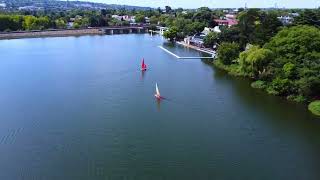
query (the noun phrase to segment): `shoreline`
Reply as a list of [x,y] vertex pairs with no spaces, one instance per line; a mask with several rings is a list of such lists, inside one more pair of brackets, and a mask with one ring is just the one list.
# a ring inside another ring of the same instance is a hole
[[91,29],[73,29],[55,30],[35,31],[26,31],[16,32],[0,33],[0,40],[18,39],[27,38],[32,38],[51,37],[62,37],[73,36],[92,35],[104,35],[105,33],[99,29],[97,28],[93,28]]

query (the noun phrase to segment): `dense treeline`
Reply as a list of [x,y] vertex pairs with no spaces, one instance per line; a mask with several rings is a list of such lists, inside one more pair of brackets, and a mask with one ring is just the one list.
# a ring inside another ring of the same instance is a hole
[[[239,25],[222,31],[214,41],[221,43],[218,49],[217,61],[213,61],[215,65],[226,70],[231,74],[239,76],[245,76],[254,79],[251,87],[264,89],[271,94],[287,97],[288,99],[300,102],[312,101],[320,98],[320,31],[319,27],[320,17],[320,10],[307,10],[300,12],[300,16],[297,17],[292,24],[287,27],[281,25],[273,13],[268,13],[254,9],[240,13],[239,18]],[[313,109],[320,106],[312,105]]]
[[[310,10],[298,10],[284,11],[280,10],[270,11],[265,11],[258,9],[251,9],[245,10],[241,9],[237,19],[239,24],[231,27],[220,27],[221,33],[210,32],[204,39],[204,45],[208,47],[218,46],[217,55],[217,60],[213,62],[216,66],[227,70],[230,74],[248,77],[253,79],[252,87],[264,89],[271,94],[287,97],[288,99],[300,102],[309,102],[320,98],[320,21],[320,9]],[[213,11],[207,8],[201,8],[196,11],[186,14],[175,12],[174,16],[167,15],[168,17],[162,20],[160,15],[160,22],[170,29],[163,35],[171,41],[183,39],[185,36],[194,34],[202,31],[204,27],[213,27],[217,25],[211,20],[222,16],[222,12],[218,11]],[[299,16],[296,16],[293,23],[285,26],[279,21],[278,17],[298,12]],[[320,111],[313,103],[312,106],[313,112]]]
[[0,13],[0,31],[8,31],[31,30],[58,29],[67,28],[67,24],[72,19],[73,25],[71,28],[101,27],[106,26],[128,26],[129,22],[122,19],[120,20],[113,18],[112,19],[112,15],[127,15],[136,16],[136,23],[145,23],[145,17],[150,17],[154,16],[160,17],[161,11],[157,10],[153,10],[141,11],[120,9],[118,10],[107,9],[103,9],[99,11],[83,10],[61,11],[21,11],[13,13],[5,12]]
[[[173,13],[162,15],[157,19],[160,23],[160,24],[164,26],[169,27],[169,31],[165,32],[164,36],[172,41],[174,40],[178,40],[182,39],[186,36],[195,34],[203,31],[204,27],[214,27],[217,25],[213,20],[213,19],[218,18],[223,15],[223,14],[222,10],[216,10],[214,11],[206,7],[202,7],[194,11],[188,11],[187,13],[180,9],[177,10]],[[153,17],[156,18],[158,17]]]

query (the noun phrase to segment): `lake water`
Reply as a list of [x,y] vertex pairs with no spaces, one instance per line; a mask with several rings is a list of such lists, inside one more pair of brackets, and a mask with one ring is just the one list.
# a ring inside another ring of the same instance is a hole
[[[179,60],[157,47],[162,45],[181,56],[201,56],[196,50],[170,46],[160,36],[139,35],[89,36],[7,40],[0,41],[0,179],[7,180],[19,179],[50,180],[111,180],[115,179],[126,180],[171,180],[240,179],[279,180],[289,179],[320,180],[320,119],[309,113],[304,105],[296,104],[251,88],[249,81],[231,77],[198,59],[188,60]],[[166,99],[159,103],[154,99],[155,83],[158,83],[161,93]],[[139,71],[142,57],[150,69],[143,74]]]

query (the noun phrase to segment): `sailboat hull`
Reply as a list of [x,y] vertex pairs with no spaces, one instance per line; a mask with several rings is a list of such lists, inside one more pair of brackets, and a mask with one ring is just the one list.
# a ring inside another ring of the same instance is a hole
[[162,98],[160,95],[156,94],[154,95],[156,99],[161,100]]

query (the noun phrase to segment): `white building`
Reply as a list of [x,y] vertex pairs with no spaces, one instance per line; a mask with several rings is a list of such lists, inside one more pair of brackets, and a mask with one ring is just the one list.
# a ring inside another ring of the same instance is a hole
[[281,16],[277,18],[282,22],[283,25],[287,25],[293,23],[294,19],[293,17],[287,16]]
[[168,31],[170,29],[166,27],[157,27],[159,30],[160,35],[163,35],[165,31]]
[[202,34],[207,35],[211,32],[221,33],[221,31],[219,27],[220,26],[214,26],[216,27],[212,28],[205,27],[203,31],[202,30]]
[[32,10],[33,11],[38,10],[42,10],[43,8],[44,7],[30,6],[25,6],[17,8],[20,10]]

